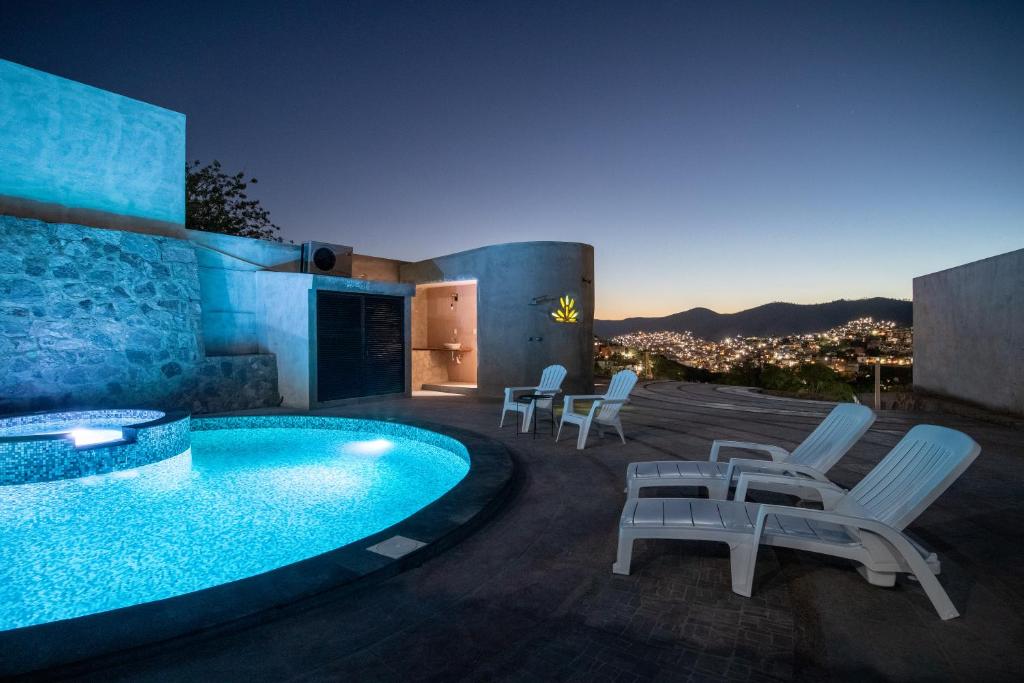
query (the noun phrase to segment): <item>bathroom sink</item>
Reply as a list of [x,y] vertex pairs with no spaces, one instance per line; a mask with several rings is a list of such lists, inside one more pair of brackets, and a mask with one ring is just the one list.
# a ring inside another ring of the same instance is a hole
[[461,343],[454,342],[452,343],[444,343],[443,345],[445,349],[455,351],[461,349]]

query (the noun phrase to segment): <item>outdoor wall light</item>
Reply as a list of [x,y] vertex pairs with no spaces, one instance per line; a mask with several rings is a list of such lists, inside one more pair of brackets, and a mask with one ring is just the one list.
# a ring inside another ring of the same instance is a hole
[[555,321],[561,323],[578,323],[578,312],[576,308],[574,299],[571,296],[567,295],[559,298],[560,307],[551,313]]

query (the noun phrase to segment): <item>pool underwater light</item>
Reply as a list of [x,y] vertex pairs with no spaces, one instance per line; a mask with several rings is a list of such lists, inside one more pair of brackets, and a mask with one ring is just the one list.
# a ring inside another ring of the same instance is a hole
[[74,428],[69,433],[77,447],[93,445],[118,441],[123,439],[123,433],[121,429],[79,428]]
[[356,455],[369,455],[373,456],[382,455],[393,449],[395,445],[393,441],[385,438],[379,438],[377,439],[356,441],[345,444],[342,449],[345,454]]

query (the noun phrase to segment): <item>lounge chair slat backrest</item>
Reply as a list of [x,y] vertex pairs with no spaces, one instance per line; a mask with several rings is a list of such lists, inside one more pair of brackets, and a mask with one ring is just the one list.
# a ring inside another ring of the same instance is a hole
[[554,393],[559,391],[564,380],[567,374],[567,370],[562,366],[557,364],[546,367],[543,372],[539,383],[537,386],[537,391],[543,393],[547,392]]
[[[622,400],[627,399],[638,379],[636,374],[629,370],[623,370],[613,375],[604,398]],[[614,419],[622,408],[623,403],[607,403],[602,405],[596,417],[597,420],[602,421]]]
[[836,512],[875,519],[901,530],[907,526],[960,476],[980,453],[980,446],[965,434],[948,428],[932,425],[918,425],[910,430],[903,438],[863,480],[847,493],[835,508]]
[[874,412],[865,406],[851,403],[838,404],[808,437],[794,449],[786,462],[812,467],[823,473],[827,472],[866,432],[876,419]]

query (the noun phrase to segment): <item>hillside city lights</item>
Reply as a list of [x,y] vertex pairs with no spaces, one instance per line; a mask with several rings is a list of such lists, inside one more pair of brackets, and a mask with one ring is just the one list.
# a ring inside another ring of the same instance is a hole
[[866,316],[822,332],[774,337],[728,337],[719,342],[699,338],[688,332],[636,332],[613,337],[609,340],[613,347],[625,347],[620,353],[628,358],[634,350],[656,353],[682,364],[715,372],[725,372],[738,365],[749,362],[758,365],[771,364],[787,367],[808,363],[822,363],[841,373],[855,374],[861,364],[913,365],[912,328],[899,326],[892,321],[878,321]]

